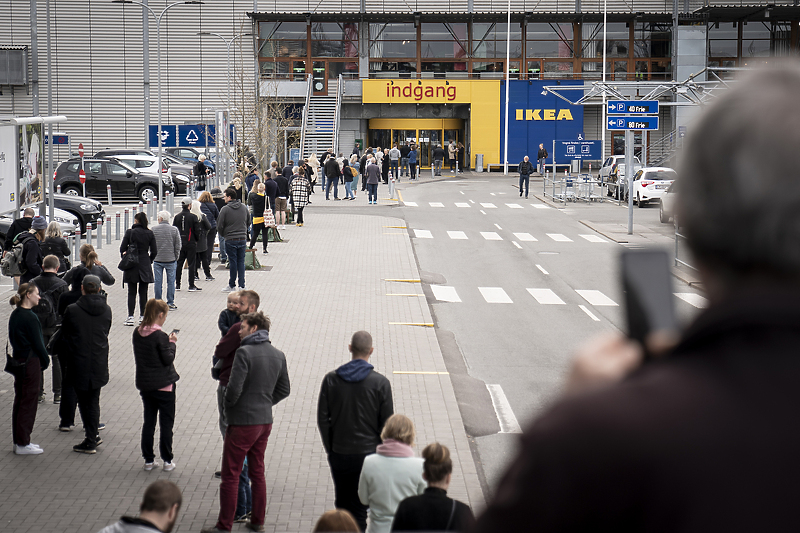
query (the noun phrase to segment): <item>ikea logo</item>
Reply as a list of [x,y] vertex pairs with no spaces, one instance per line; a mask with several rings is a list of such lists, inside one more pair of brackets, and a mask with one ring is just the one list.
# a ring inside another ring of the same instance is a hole
[[558,110],[554,109],[515,109],[516,120],[553,121],[558,121],[565,120],[572,121],[573,117],[571,111],[568,109],[562,109]]

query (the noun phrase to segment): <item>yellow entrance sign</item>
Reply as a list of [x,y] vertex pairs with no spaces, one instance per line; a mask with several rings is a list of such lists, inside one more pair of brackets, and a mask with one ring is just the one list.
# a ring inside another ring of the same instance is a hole
[[475,82],[464,80],[460,81],[440,80],[397,79],[393,80],[363,80],[363,92],[362,99],[363,103],[422,103],[426,104],[443,103],[472,103],[472,87]]

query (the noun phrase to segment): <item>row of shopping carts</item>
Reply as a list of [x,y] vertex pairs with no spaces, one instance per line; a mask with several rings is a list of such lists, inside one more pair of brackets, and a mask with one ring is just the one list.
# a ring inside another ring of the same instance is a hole
[[546,173],[543,180],[543,196],[550,197],[554,200],[562,203],[583,201],[588,202],[602,202],[606,199],[607,183],[588,173],[575,175],[566,174],[559,176]]

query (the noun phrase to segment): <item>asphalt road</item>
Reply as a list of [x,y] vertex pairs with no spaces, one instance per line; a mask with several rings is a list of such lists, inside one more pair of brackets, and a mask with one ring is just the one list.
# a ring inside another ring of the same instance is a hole
[[[576,347],[601,333],[624,330],[624,316],[618,270],[618,255],[624,247],[658,246],[673,252],[673,226],[659,223],[657,205],[634,209],[635,235],[626,236],[627,208],[610,202],[568,204],[562,209],[533,196],[541,191],[541,182],[533,184],[529,199],[520,198],[515,177],[474,174],[463,177],[416,183],[402,182],[399,186],[403,201],[392,211],[404,215],[422,274],[423,288],[433,311],[437,333],[476,458],[483,471],[484,492],[489,494],[516,449],[517,433],[558,397],[568,365]],[[693,289],[675,279],[676,307],[679,317],[688,321],[704,302]]]

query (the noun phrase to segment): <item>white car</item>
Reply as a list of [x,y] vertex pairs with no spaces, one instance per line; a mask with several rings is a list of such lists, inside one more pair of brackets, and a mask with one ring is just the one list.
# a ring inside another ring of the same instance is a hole
[[[626,167],[625,163],[616,163],[607,178],[607,195],[619,200],[621,196],[626,199],[627,197],[627,180]],[[633,170],[634,173],[643,167],[638,163],[634,163]]]
[[665,167],[646,167],[639,170],[634,176],[631,191],[634,196],[634,202],[641,208],[646,203],[654,200],[659,201],[677,177],[676,173],[673,169]]
[[[619,163],[624,164],[625,162],[625,155],[615,155],[607,158],[603,163],[602,167],[600,168],[599,175],[603,181],[607,181],[608,177],[611,172],[614,165]],[[641,165],[640,161],[638,157],[634,156],[634,163]]]
[[677,180],[668,188],[661,198],[660,205],[660,221],[663,223],[668,223],[674,218],[674,210],[677,193]]

